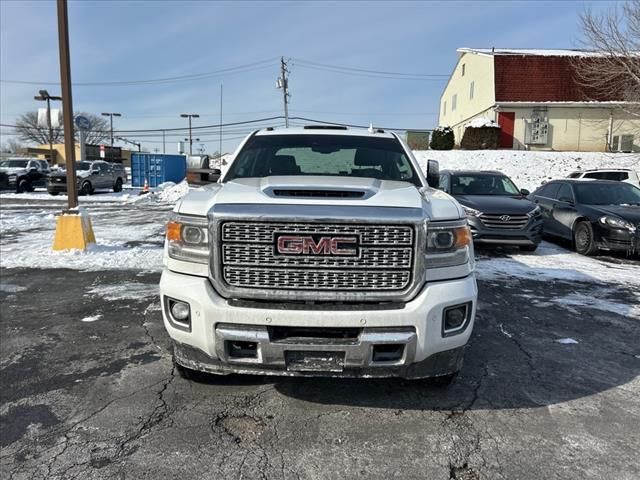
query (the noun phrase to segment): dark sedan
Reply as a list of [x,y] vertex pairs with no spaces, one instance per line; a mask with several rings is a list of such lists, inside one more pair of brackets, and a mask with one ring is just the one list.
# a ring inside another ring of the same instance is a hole
[[540,206],[544,220],[544,234],[573,241],[577,253],[588,255],[596,253],[599,249],[621,251],[638,254],[640,250],[640,189],[630,184],[612,181],[598,180],[558,180],[547,183],[538,189],[529,197]]
[[444,171],[440,175],[440,188],[454,197],[464,207],[475,243],[502,245],[515,245],[526,251],[534,251],[540,242],[542,235],[542,219],[539,208],[525,196],[530,193],[526,190],[519,190],[510,178],[500,172],[494,171]]

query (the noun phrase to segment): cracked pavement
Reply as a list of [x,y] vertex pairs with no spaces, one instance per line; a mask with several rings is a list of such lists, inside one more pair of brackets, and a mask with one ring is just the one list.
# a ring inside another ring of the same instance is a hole
[[[583,295],[597,295],[597,284],[519,280],[479,281],[480,301],[475,329],[460,376],[448,390],[412,381],[202,376],[196,381],[183,380],[173,368],[169,340],[163,328],[158,300],[153,293],[159,274],[129,271],[81,272],[66,270],[11,269],[2,271],[2,284],[21,287],[0,291],[0,448],[0,477],[10,479],[166,479],[237,478],[292,479],[372,478],[489,479],[639,479],[637,453],[640,449],[639,318],[577,306],[568,309],[544,300],[579,290]],[[100,286],[125,284],[133,281],[150,286],[137,299],[100,296]],[[555,338],[578,338],[579,344],[561,345]],[[94,322],[80,321],[98,311],[103,316]],[[518,294],[523,291],[532,292],[537,304]],[[616,294],[623,298],[633,293],[622,288]]]

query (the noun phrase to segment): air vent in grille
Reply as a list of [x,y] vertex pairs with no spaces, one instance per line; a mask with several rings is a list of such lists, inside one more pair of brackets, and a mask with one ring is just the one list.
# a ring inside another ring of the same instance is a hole
[[480,219],[487,228],[494,229],[514,229],[516,230],[524,228],[528,223],[530,219],[528,215],[490,214],[481,214]]
[[365,193],[364,191],[338,190],[318,190],[296,189],[274,189],[273,192],[275,196],[294,197],[307,197],[330,198],[330,197],[337,198],[360,198],[364,197]]

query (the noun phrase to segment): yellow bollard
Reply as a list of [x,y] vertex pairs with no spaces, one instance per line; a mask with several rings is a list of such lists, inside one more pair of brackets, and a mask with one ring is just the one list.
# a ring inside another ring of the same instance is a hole
[[65,211],[56,218],[56,231],[53,246],[53,250],[64,250],[73,249],[86,250],[88,245],[95,242],[95,238],[89,214],[84,211],[78,210]]

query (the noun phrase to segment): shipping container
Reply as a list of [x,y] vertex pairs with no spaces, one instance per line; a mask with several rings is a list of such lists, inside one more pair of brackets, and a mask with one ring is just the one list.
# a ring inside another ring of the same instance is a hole
[[131,182],[133,187],[142,187],[146,179],[150,187],[155,187],[165,182],[169,182],[180,183],[186,176],[186,155],[161,154],[132,152],[131,157]]

